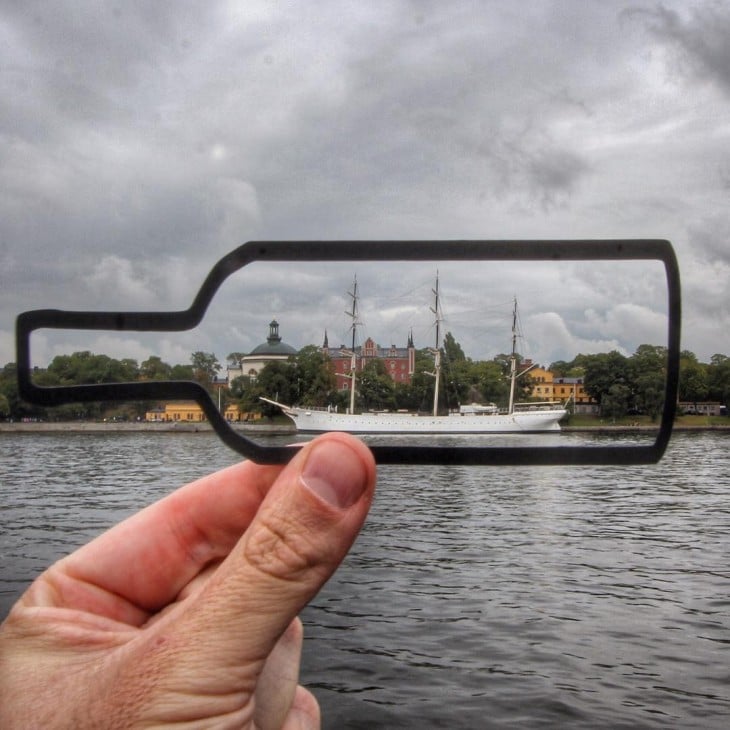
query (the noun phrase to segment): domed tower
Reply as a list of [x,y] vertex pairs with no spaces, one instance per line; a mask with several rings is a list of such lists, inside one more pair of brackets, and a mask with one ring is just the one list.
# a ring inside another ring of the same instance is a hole
[[272,359],[285,359],[292,355],[297,354],[297,350],[284,342],[279,334],[279,323],[274,319],[269,324],[269,334],[265,343],[259,345],[246,357],[259,356],[266,356]]
[[269,332],[266,342],[260,344],[241,359],[241,375],[255,378],[267,363],[273,361],[285,361],[298,353],[296,349],[283,341],[279,333],[279,324],[274,318],[269,324]]

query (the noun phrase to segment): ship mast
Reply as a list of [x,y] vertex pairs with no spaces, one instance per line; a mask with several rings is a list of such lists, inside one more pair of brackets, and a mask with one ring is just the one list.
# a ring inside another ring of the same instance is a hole
[[432,291],[435,297],[434,306],[430,308],[435,317],[435,346],[433,350],[434,360],[434,372],[428,374],[435,378],[433,405],[433,417],[437,416],[441,365],[440,338],[440,326],[441,320],[440,313],[439,290],[439,279],[437,270],[435,287]]
[[512,330],[512,349],[510,359],[510,390],[508,410],[508,414],[511,415],[514,410],[514,399],[516,376],[516,353],[517,331],[517,300],[515,296],[514,300]]
[[357,361],[356,352],[356,328],[359,323],[358,318],[358,289],[356,276],[354,276],[353,291],[348,293],[352,300],[352,310],[346,313],[352,320],[351,328],[352,332],[352,344],[350,352],[348,353],[351,357],[350,376],[350,403],[349,410],[350,414],[354,414],[355,410],[356,376]]

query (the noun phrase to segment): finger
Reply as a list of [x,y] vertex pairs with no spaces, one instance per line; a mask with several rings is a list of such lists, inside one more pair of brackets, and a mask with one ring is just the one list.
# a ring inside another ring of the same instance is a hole
[[319,730],[321,726],[321,717],[319,705],[316,699],[309,691],[298,685],[290,711],[282,725],[281,730]]
[[208,564],[227,555],[250,523],[271,485],[283,469],[279,466],[262,466],[246,461],[191,483],[116,526],[73,554],[60,561],[42,575],[21,600],[27,605],[68,607],[87,611],[136,625],[145,621],[149,615],[173,600],[185,585]]
[[255,692],[255,726],[261,730],[280,730],[292,706],[299,679],[299,670],[303,638],[303,630],[301,620],[297,618],[292,621],[267,658],[258,680]]
[[[327,434],[310,443],[290,462],[271,488],[258,513],[243,537],[190,606],[173,631],[183,637],[182,645],[192,642],[200,662],[206,654],[219,666],[239,667],[249,665],[261,667],[286,628],[334,571],[344,557],[363,524],[373,497],[375,482],[375,465],[371,452],[358,440],[345,434]],[[232,643],[230,636],[239,637]]]

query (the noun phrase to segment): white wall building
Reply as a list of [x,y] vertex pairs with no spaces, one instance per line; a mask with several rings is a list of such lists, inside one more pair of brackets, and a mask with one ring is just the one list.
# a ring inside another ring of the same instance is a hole
[[269,325],[269,334],[266,341],[256,347],[249,354],[242,356],[238,367],[227,367],[227,380],[229,388],[234,379],[243,375],[251,377],[255,379],[266,364],[272,361],[286,361],[293,355],[297,355],[297,350],[283,341],[279,334],[279,324],[276,320],[272,320]]

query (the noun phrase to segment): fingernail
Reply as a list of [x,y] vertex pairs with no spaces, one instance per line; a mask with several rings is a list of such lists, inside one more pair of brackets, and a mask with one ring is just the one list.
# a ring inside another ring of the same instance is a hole
[[350,446],[338,441],[325,441],[314,444],[305,464],[301,477],[303,484],[326,502],[340,509],[346,509],[357,501],[365,489],[367,482],[367,469],[360,456]]

